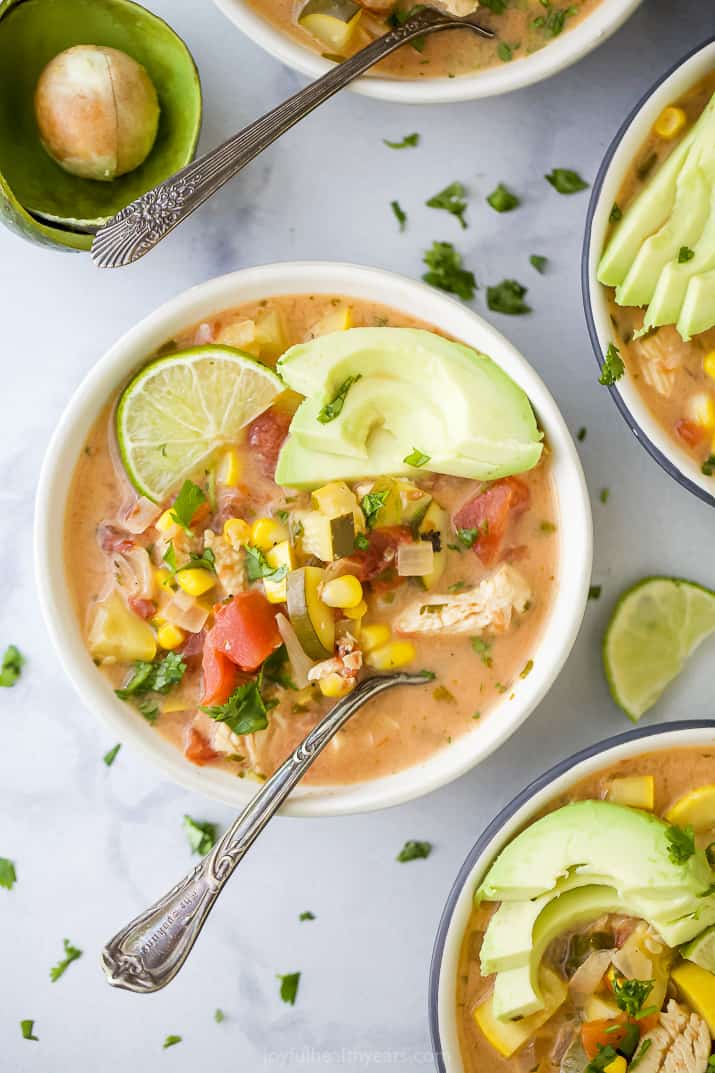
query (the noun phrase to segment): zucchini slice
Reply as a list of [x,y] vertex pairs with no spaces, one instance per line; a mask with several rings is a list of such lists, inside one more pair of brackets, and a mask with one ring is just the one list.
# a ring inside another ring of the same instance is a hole
[[313,36],[334,51],[340,52],[348,46],[360,20],[362,9],[354,0],[309,0],[302,10],[298,18],[298,24]]
[[308,656],[314,660],[322,660],[333,656],[335,643],[335,621],[333,611],[319,599],[319,591],[324,579],[325,571],[318,567],[308,566],[291,571],[287,577],[287,605],[289,618],[301,645]]
[[446,545],[450,530],[450,515],[433,500],[430,504],[418,528],[420,538],[424,537],[429,533],[437,533],[439,537],[440,551],[434,550],[433,567],[431,573],[423,576],[419,579],[424,589],[429,591],[435,588],[440,581],[446,567],[447,552]]
[[335,517],[328,517],[318,511],[294,511],[292,515],[293,532],[298,534],[301,553],[306,556],[314,556],[324,562],[331,562],[336,559],[349,555],[353,552],[356,530],[354,513],[345,513]]

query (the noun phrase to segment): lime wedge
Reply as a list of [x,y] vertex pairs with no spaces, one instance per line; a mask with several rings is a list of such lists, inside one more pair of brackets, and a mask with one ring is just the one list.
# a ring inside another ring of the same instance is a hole
[[285,386],[273,371],[239,350],[223,346],[209,345],[179,352],[150,363],[128,384],[120,399],[116,417],[117,438],[121,457],[130,481],[141,494],[155,502],[162,502],[175,487],[188,476],[221,445],[235,442],[241,430],[267,408]]
[[604,668],[613,699],[634,722],[655,704],[666,688],[680,673],[687,659],[704,640],[715,631],[715,593],[692,582],[676,578],[652,577],[641,581],[622,595],[613,613],[605,634],[603,650]]

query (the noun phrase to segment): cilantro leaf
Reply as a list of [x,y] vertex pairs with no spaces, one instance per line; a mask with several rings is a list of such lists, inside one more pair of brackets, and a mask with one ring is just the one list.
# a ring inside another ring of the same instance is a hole
[[[510,62],[513,58],[513,51],[518,45],[511,46],[506,41],[500,41],[497,47],[497,57],[504,62]],[[496,211],[502,211],[501,209]]]
[[280,996],[283,1002],[291,1005],[295,1005],[301,975],[300,971],[283,975],[277,973],[277,978],[281,981],[280,986]]
[[507,4],[507,0],[480,0],[480,6],[488,9],[496,14],[503,14],[506,10]]
[[152,725],[156,723],[159,713],[159,708],[155,701],[147,699],[136,702],[136,707],[146,720],[148,722]]
[[200,553],[190,552],[190,561],[174,571],[177,573],[189,569],[203,569],[209,572],[215,573],[215,554],[211,548],[207,547]]
[[20,1020],[21,1035],[24,1040],[39,1041],[39,1037],[33,1034],[35,1021],[30,1019]]
[[316,419],[321,423],[328,423],[337,418],[342,411],[348,392],[354,383],[361,379],[361,374],[356,374],[347,377],[339,387],[333,398],[323,406]]
[[24,658],[17,647],[14,645],[9,645],[4,652],[0,669],[0,687],[4,687],[8,688],[14,686],[21,674],[22,668],[25,662]]
[[599,383],[604,386],[611,386],[625,374],[625,365],[621,357],[619,349],[612,343],[609,343],[599,378]]
[[616,976],[612,983],[614,997],[619,1008],[632,1018],[637,1018],[641,1012],[655,984],[654,980],[647,981],[643,980],[620,978]]
[[0,887],[11,890],[16,882],[17,878],[14,862],[9,859],[0,857]]
[[614,1062],[618,1056],[617,1052],[611,1045],[604,1047],[599,1044],[599,1051],[596,1057],[590,1061],[585,1068],[584,1073],[603,1073],[607,1066]]
[[183,820],[183,825],[192,853],[204,856],[212,849],[216,842],[217,836],[217,825],[206,821],[197,821],[185,813]]
[[359,550],[365,551],[369,549],[370,545],[369,540],[364,532],[359,532],[355,535],[354,542],[354,547]]
[[404,463],[418,468],[424,466],[431,460],[431,456],[428,455],[416,448],[413,448],[412,452],[407,455],[403,460]]
[[186,479],[174,502],[170,515],[173,521],[180,526],[187,532],[191,532],[191,524],[198,508],[207,501],[207,497],[200,487],[191,481]]
[[686,246],[682,246],[679,251],[678,258],[678,263],[686,263],[691,260],[695,257],[694,251],[690,248]]
[[488,667],[492,667],[493,660],[490,654],[491,644],[480,637],[475,636],[470,639],[473,650],[479,655],[483,664]]
[[531,308],[522,300],[528,289],[515,280],[505,279],[499,284],[487,288],[487,305],[490,310],[504,314],[513,315],[525,314],[531,312]]
[[151,662],[145,661],[136,661],[130,680],[121,688],[114,691],[121,700],[128,700],[135,696],[155,692],[163,694],[168,693],[172,686],[181,682],[187,666],[180,655],[174,652],[170,652],[162,659]]
[[422,858],[427,858],[430,854],[433,845],[427,841],[407,840],[395,860],[403,863]]
[[66,938],[63,941],[65,957],[59,961],[57,965],[50,969],[50,978],[52,982],[56,982],[66,971],[70,964],[82,956],[82,951],[75,947]]
[[391,141],[383,138],[383,143],[389,148],[397,150],[412,147],[417,147],[419,143],[420,139],[419,133],[413,133],[406,136],[400,141]]
[[518,207],[521,200],[500,182],[495,189],[486,199],[489,205],[496,211],[501,213],[511,211]]
[[108,767],[111,767],[115,760],[121,748],[121,744],[119,743],[113,747],[104,755],[103,760],[104,764]]
[[362,510],[365,516],[366,524],[369,529],[373,529],[377,523],[377,516],[384,505],[389,494],[388,490],[374,492],[369,492],[362,497],[360,504]]
[[705,476],[712,476],[715,471],[715,454],[711,454],[702,464],[701,471]]
[[255,581],[261,579],[268,579],[275,582],[282,580],[288,572],[286,565],[275,567],[271,566],[262,550],[256,546],[246,544],[245,548],[247,577],[249,581]]
[[542,255],[532,254],[529,259],[530,263],[535,270],[543,275],[548,264],[548,258]]
[[570,195],[588,188],[589,184],[574,170],[562,168],[554,168],[550,174],[545,175],[545,178],[559,194]]
[[297,690],[297,686],[286,671],[286,665],[288,661],[288,657],[285,645],[280,645],[266,659],[262,665],[261,669],[261,673],[264,679],[271,683],[278,685],[285,689],[293,690]]
[[268,708],[261,695],[257,680],[252,680],[237,687],[228,699],[225,704],[200,708],[216,721],[226,723],[232,732],[240,736],[257,732],[265,729],[268,725],[267,713]]
[[475,527],[473,528],[457,528],[456,531],[457,538],[462,545],[467,548],[472,548],[477,541],[480,535],[480,527]]
[[672,863],[679,865],[685,864],[696,852],[693,826],[689,825],[683,828],[672,824],[665,833],[668,855]]
[[172,541],[170,541],[164,554],[162,560],[173,575],[177,572],[176,552]]
[[316,919],[315,915],[310,911],[302,911],[299,916],[299,921],[311,921]]
[[167,1049],[182,1042],[182,1037],[178,1035],[167,1035],[163,1044],[163,1049]]
[[588,593],[588,600],[595,600],[600,598],[602,591],[602,585],[590,585]]
[[404,232],[406,230],[407,216],[397,200],[392,200],[390,204],[391,209],[398,222],[400,232]]
[[424,253],[423,261],[430,270],[422,275],[423,280],[436,287],[449,293],[454,293],[465,301],[472,300],[477,286],[474,274],[462,266],[462,258],[451,243],[435,241],[430,249]]
[[426,206],[445,211],[457,218],[462,228],[466,229],[468,225],[464,219],[467,203],[464,199],[465,189],[462,183],[455,181],[427,200]]
[[425,681],[432,681],[436,679],[436,673],[430,670],[426,669],[422,669],[414,673],[419,677],[425,678]]

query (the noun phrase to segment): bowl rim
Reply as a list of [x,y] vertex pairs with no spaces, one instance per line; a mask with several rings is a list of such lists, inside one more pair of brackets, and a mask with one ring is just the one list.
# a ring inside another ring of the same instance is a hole
[[[712,49],[715,64],[715,35],[711,35],[690,50],[670,67],[650,86],[633,107],[619,128],[610,144],[594,182],[587,212],[581,263],[582,297],[588,332],[595,357],[600,370],[604,364],[602,339],[606,334],[600,331],[594,306],[597,295],[603,295],[604,287],[596,278],[597,263],[594,232],[597,215],[601,212],[603,188],[611,176],[611,168],[617,170],[620,163],[619,153],[626,137],[635,128],[651,101],[691,64],[696,62],[705,51]],[[652,458],[678,483],[705,503],[715,507],[715,493],[704,487],[696,465],[661,428],[630,381],[626,377],[607,389],[630,430]],[[620,173],[621,179],[633,159],[629,152],[624,154],[627,163]],[[628,397],[624,398],[624,388]]]
[[44,618],[60,661],[81,699],[125,742],[138,746],[165,775],[184,787],[239,808],[252,797],[252,783],[220,771],[190,765],[177,749],[115,698],[110,683],[95,668],[85,646],[65,568],[63,542],[57,541],[57,517],[64,519],[72,473],[86,436],[106,402],[136,367],[177,331],[239,303],[273,295],[305,293],[341,294],[388,304],[408,312],[491,354],[527,391],[549,440],[561,538],[553,602],[532,655],[533,671],[515,687],[515,699],[502,698],[488,719],[424,761],[379,779],[331,787],[299,787],[282,811],[291,815],[318,816],[368,811],[408,801],[440,787],[468,771],[513,734],[550,689],[573,647],[585,610],[592,567],[592,525],[589,497],[577,450],[558,406],[536,372],[502,335],[467,306],[425,284],[384,270],[329,262],[294,262],[244,269],[208,281],[167,301],[124,334],[94,365],[73,393],[47,448],[37,489],[34,532],[36,581]]
[[[490,68],[479,74],[455,78],[413,79],[361,78],[347,87],[353,92],[379,100],[414,104],[451,103],[495,96],[531,85],[555,74],[579,60],[618,30],[643,0],[604,0],[582,22],[530,56],[521,58],[516,63]],[[315,79],[331,70],[334,65],[270,24],[245,0],[214,0],[215,6],[247,36],[272,56],[301,74]]]
[[[441,989],[445,954],[458,903],[468,888],[476,879],[477,869],[488,863],[482,859],[490,854],[494,843],[507,825],[519,829],[528,818],[526,812],[533,812],[543,804],[541,798],[547,799],[555,794],[554,784],[561,781],[575,783],[584,775],[579,769],[598,758],[600,767],[607,763],[607,756],[636,743],[666,737],[700,737],[699,731],[708,731],[715,738],[715,719],[693,719],[695,720],[669,721],[656,726],[636,727],[592,744],[559,761],[517,793],[488,824],[469,851],[457,874],[446,900],[437,929],[429,971],[428,996],[428,1016],[431,1044],[438,1073],[455,1073],[463,1069],[460,1050],[445,1065],[445,1053],[442,1048],[442,1009],[444,1001]],[[507,845],[512,836],[511,830],[502,843]],[[666,748],[671,743],[663,742],[659,747]],[[460,947],[463,931],[459,936]]]

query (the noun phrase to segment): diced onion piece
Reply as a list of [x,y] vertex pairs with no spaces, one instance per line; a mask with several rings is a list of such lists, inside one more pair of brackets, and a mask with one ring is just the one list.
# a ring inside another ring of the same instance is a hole
[[125,514],[122,524],[127,531],[133,534],[141,534],[154,523],[161,513],[161,508],[144,496],[138,498]]
[[569,988],[576,1003],[580,1005],[579,1000],[587,998],[595,992],[609,968],[615,952],[607,949],[593,951],[575,972],[569,983]]
[[145,548],[137,547],[128,551],[115,553],[112,559],[116,569],[117,579],[120,586],[127,595],[151,600],[154,594],[154,570],[149,556]]
[[420,541],[415,543],[401,543],[397,549],[397,571],[399,576],[424,576],[430,574],[434,568],[434,550],[430,541]]
[[160,615],[169,622],[191,633],[198,633],[203,629],[209,614],[208,608],[200,604],[196,599],[179,589],[173,593],[170,600],[160,608]]
[[281,612],[276,617],[276,623],[286,649],[294,680],[300,690],[309,685],[308,672],[313,665],[313,661],[307,656],[300,643],[293,627],[289,621]]

